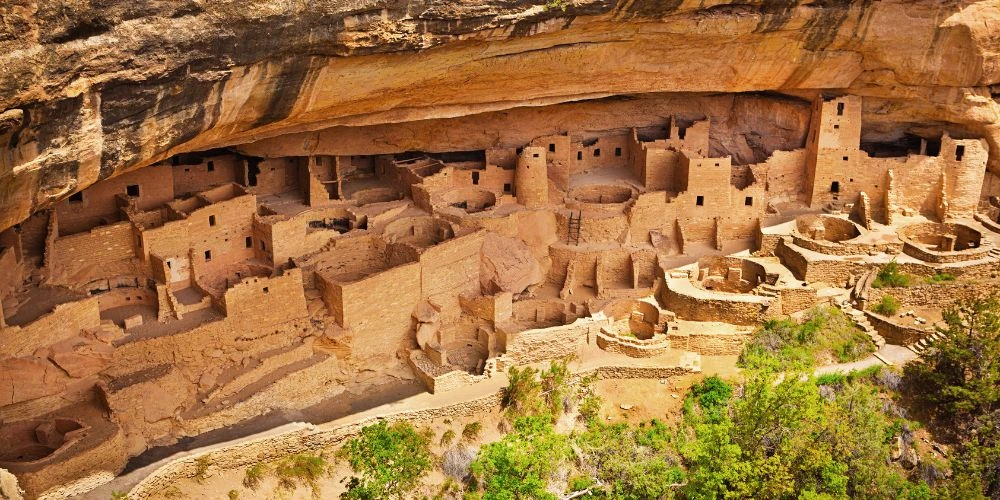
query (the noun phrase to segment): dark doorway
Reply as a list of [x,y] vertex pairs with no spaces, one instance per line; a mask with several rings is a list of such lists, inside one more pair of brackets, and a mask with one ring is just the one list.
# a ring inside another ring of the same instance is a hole
[[247,178],[248,186],[257,186],[258,179],[256,177],[261,173],[259,165],[262,159],[256,158],[249,158],[247,161]]
[[831,185],[830,192],[833,193],[839,193],[840,187],[839,181],[833,181]]

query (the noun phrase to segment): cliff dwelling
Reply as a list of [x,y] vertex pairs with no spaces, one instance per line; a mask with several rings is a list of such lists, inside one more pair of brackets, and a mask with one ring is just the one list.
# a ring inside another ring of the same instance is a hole
[[[951,81],[920,84],[914,73],[870,70],[854,58],[881,51],[861,44],[899,45],[904,40],[872,41],[833,27],[828,52],[815,33],[796,42],[796,50],[833,59],[785,71],[770,42],[756,41],[739,63],[689,63],[714,57],[690,41],[677,72],[654,84],[680,54],[613,62],[631,50],[594,53],[594,61],[581,61],[611,22],[685,32],[696,17],[709,25],[757,6],[680,7],[682,15],[622,2],[606,13],[602,2],[584,0],[532,6],[510,27],[503,16],[414,21],[387,7],[339,20],[340,45],[293,49],[334,59],[324,73],[293,57],[209,73],[195,59],[150,80],[122,81],[95,94],[64,81],[65,100],[29,111],[28,97],[1,99],[0,223],[0,463],[28,498],[67,498],[99,489],[125,475],[177,452],[236,439],[293,422],[320,424],[376,408],[406,409],[408,398],[460,399],[502,381],[511,368],[568,359],[614,371],[623,380],[666,369],[688,374],[735,359],[762,323],[802,316],[819,304],[842,310],[872,346],[897,345],[915,360],[936,338],[932,327],[943,320],[944,298],[917,286],[898,294],[910,316],[871,313],[869,308],[888,292],[875,283],[889,265],[921,280],[948,279],[948,296],[1000,290],[1000,167],[996,153],[997,86],[963,56]],[[848,18],[857,24],[889,24],[902,11],[884,4]],[[923,88],[967,88],[961,103],[921,103]],[[777,30],[780,14],[767,10],[743,36],[753,38]],[[637,29],[634,39],[617,41],[643,50],[674,38]],[[431,81],[452,71],[492,77]],[[489,52],[520,44],[509,62]],[[841,7],[795,6],[786,16]],[[31,98],[37,105],[57,90],[38,87]],[[754,63],[782,75],[779,81],[757,75]],[[995,116],[982,122],[956,118],[963,113]],[[278,28],[248,38],[289,36]],[[747,80],[736,86],[723,75],[729,70]],[[446,67],[435,51],[454,51]],[[958,34],[934,43],[961,45]],[[560,32],[577,37],[560,49]],[[136,112],[130,102],[156,102]],[[399,56],[424,59],[397,66]]]

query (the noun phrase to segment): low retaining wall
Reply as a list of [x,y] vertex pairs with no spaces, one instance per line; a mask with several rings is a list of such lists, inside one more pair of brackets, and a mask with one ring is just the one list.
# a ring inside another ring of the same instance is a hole
[[934,332],[933,328],[928,329],[915,326],[909,326],[896,323],[890,318],[873,313],[865,310],[865,314],[873,326],[880,335],[885,338],[888,343],[899,345],[907,345],[912,344],[929,335]]

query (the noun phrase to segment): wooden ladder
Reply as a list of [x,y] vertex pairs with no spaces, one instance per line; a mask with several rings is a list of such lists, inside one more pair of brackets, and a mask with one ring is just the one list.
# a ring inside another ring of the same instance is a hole
[[572,242],[573,245],[578,245],[579,242],[582,212],[571,212],[568,221],[568,242]]

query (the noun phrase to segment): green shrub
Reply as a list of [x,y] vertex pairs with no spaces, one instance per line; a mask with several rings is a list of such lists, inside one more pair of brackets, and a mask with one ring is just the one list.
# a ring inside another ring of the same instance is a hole
[[892,316],[896,314],[901,306],[901,302],[892,295],[885,294],[878,303],[871,307],[872,311],[878,314],[888,316]]
[[207,477],[208,470],[211,465],[211,460],[208,455],[203,455],[196,458],[195,463],[195,470],[194,477],[199,483],[204,481]]
[[238,500],[239,496],[239,492],[236,490],[229,490],[228,495],[229,500]]
[[590,394],[585,396],[579,406],[579,413],[581,420],[588,421],[598,416],[602,402],[601,398],[598,395]]
[[263,463],[258,463],[246,469],[243,481],[244,486],[249,489],[254,490],[258,487],[267,471],[266,467]]
[[311,487],[315,495],[318,496],[319,490],[318,481],[325,473],[327,469],[327,463],[323,457],[309,454],[295,454],[284,458],[275,464],[274,473],[278,479],[281,486],[292,490],[299,482]]
[[350,478],[346,490],[341,497],[346,499],[403,498],[417,488],[422,477],[430,470],[432,463],[429,448],[430,438],[426,433],[418,432],[409,422],[398,422],[390,426],[384,420],[375,424],[363,428],[358,436],[352,439],[340,450],[339,454],[347,459],[356,476]]
[[455,431],[451,429],[447,429],[442,435],[440,441],[440,445],[447,447],[453,442],[456,435]]
[[702,382],[694,384],[691,388],[689,395],[698,405],[706,419],[711,422],[718,421],[721,417],[733,393],[732,386],[716,376],[710,376],[705,378]]
[[815,384],[819,386],[824,385],[840,385],[846,382],[848,377],[843,374],[839,373],[828,373],[817,376],[814,380]]
[[875,288],[884,288],[907,287],[912,285],[913,276],[900,272],[898,264],[893,260],[880,269],[872,285]]
[[481,423],[477,422],[473,422],[464,426],[462,433],[463,439],[471,441],[477,440],[481,431],[482,427]]
[[120,491],[113,491],[111,494],[111,500],[127,500],[128,496],[127,497],[127,493]]
[[938,284],[947,282],[951,282],[956,280],[956,276],[952,274],[944,272],[937,272],[937,273],[925,279],[925,281],[930,284]]

